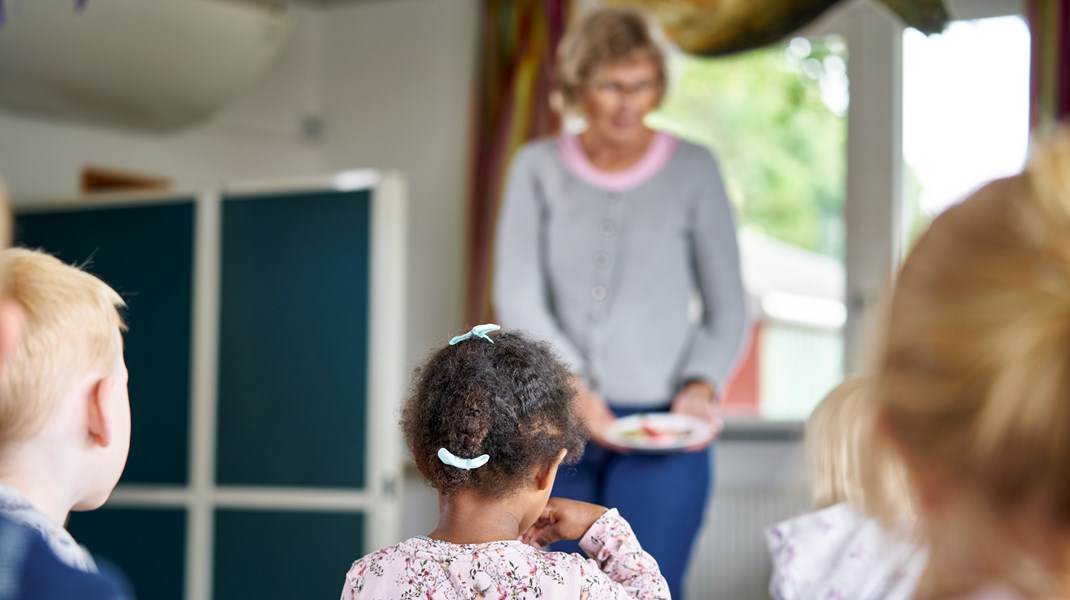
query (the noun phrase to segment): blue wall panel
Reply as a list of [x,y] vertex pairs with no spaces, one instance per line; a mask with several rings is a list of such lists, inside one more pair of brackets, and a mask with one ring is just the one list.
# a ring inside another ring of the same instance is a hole
[[129,307],[124,316],[129,328],[124,339],[132,414],[132,435],[130,457],[121,482],[181,484],[186,483],[189,430],[190,364],[194,205],[189,200],[172,204],[148,204],[130,207],[21,214],[16,217],[15,244],[45,250],[69,264],[79,264],[119,291]]
[[345,575],[351,563],[362,556],[364,515],[348,513],[220,510],[216,514],[216,526],[214,599],[253,598],[260,600],[286,600],[310,598],[334,599],[341,595]]
[[72,514],[68,527],[73,536],[96,556],[103,558],[118,566],[130,580],[137,598],[144,600],[182,600],[184,596],[185,544],[186,513],[182,510],[170,509],[155,509],[103,508],[92,512]]
[[347,193],[330,192],[230,200],[223,202],[217,481],[222,484],[361,488],[364,484],[367,344],[369,303],[371,196],[367,190]]

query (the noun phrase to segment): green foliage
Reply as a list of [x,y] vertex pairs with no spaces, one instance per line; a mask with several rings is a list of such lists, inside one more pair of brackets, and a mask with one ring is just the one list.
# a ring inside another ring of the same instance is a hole
[[932,217],[923,210],[920,200],[923,186],[915,168],[905,164],[904,181],[904,201],[902,218],[904,223],[902,244],[904,257],[912,249],[918,239],[931,223]]
[[720,159],[730,196],[736,206],[741,225],[797,246],[841,259],[843,255],[843,212],[846,165],[846,106],[831,106],[822,90],[840,84],[845,89],[845,49],[841,40],[830,38],[788,43],[726,58],[673,57],[673,82],[661,108],[651,116],[651,125],[711,148]]

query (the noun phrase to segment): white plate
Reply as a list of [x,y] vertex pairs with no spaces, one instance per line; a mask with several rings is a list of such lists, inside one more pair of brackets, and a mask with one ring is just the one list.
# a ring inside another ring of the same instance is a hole
[[676,452],[698,444],[704,443],[712,439],[714,433],[707,423],[693,416],[670,413],[641,413],[618,419],[610,427],[605,436],[612,443],[638,451],[649,452]]

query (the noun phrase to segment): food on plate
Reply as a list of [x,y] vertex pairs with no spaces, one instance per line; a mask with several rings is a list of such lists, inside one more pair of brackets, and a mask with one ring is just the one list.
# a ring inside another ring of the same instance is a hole
[[677,444],[691,436],[694,432],[693,428],[682,427],[678,425],[657,422],[648,418],[640,418],[637,427],[619,430],[618,434],[622,439],[638,442],[643,442],[655,445],[670,445]]

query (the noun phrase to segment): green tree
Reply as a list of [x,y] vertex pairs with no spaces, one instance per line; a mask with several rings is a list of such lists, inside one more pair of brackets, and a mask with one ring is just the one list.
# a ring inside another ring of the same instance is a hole
[[794,41],[726,58],[673,57],[674,77],[662,108],[650,118],[652,125],[713,149],[720,158],[730,196],[737,208],[741,225],[794,245],[843,260],[843,226],[846,162],[846,106],[829,106],[828,87],[842,84],[846,100],[845,47],[837,38]]

